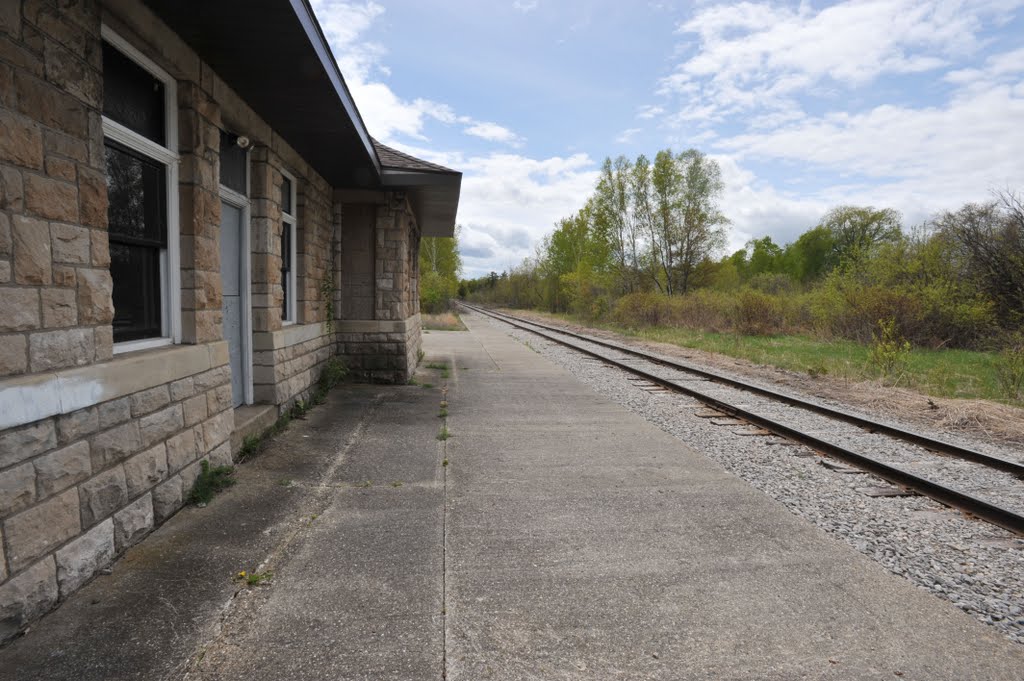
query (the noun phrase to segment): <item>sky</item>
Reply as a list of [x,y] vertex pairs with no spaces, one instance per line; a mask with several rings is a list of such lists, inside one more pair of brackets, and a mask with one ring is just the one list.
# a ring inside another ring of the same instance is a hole
[[762,235],[784,245],[815,225],[831,207],[844,204],[897,208],[908,227],[967,202],[988,200],[999,189],[1024,190],[1024,0],[865,0],[846,2],[691,2],[508,0],[312,0],[312,5],[370,133],[386,144],[464,173],[458,219],[465,277],[476,277],[520,264],[559,220],[578,210],[592,192],[604,158],[697,148],[718,161],[726,184],[721,204],[730,224],[729,252]]

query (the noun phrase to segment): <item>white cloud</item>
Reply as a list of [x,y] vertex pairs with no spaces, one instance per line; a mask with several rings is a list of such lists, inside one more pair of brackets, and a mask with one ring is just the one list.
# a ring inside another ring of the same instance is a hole
[[505,143],[514,146],[520,146],[522,142],[521,138],[506,127],[490,122],[473,122],[473,124],[463,130],[469,135],[490,141]]
[[665,113],[665,109],[661,106],[655,105],[644,105],[638,108],[637,118],[644,119],[653,119]]
[[618,135],[615,139],[615,143],[625,144],[631,142],[634,137],[642,131],[642,128],[628,128]]
[[539,4],[538,0],[515,0],[512,5],[513,9],[523,13],[528,13],[536,9]]
[[677,117],[682,120],[728,115],[759,109],[792,109],[796,98],[812,89],[835,83],[847,88],[864,85],[883,75],[914,74],[940,69],[956,56],[973,52],[980,44],[979,32],[986,19],[1001,16],[1019,2],[992,0],[869,0],[861,2],[844,2],[816,11],[806,2],[794,8],[765,3],[744,2],[706,7],[679,28],[681,35],[697,37],[697,51],[660,82],[660,95],[679,95],[687,99]]
[[433,120],[447,125],[466,124],[465,133],[486,140],[518,146],[523,140],[511,130],[495,123],[477,121],[470,117],[457,115],[450,105],[422,98],[408,100],[399,96],[383,81],[390,73],[383,60],[387,52],[382,45],[365,39],[365,34],[385,11],[384,7],[372,0],[353,2],[346,0],[311,0],[314,11],[337,60],[348,87],[371,134],[383,142],[392,144],[402,137],[423,141],[428,139],[424,131],[428,121]]

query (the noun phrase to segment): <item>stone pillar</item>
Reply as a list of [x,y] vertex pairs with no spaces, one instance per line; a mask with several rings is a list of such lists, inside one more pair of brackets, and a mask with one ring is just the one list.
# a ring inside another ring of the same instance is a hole
[[250,155],[251,180],[250,185],[251,210],[252,284],[253,332],[275,331],[282,328],[282,307],[284,295],[281,278],[282,255],[281,251],[282,219],[281,205],[282,197],[282,176],[278,169],[280,162],[275,153],[264,146],[258,146]]
[[181,157],[179,192],[180,222],[182,309],[182,340],[186,343],[203,343],[221,339],[223,335],[219,240],[220,230],[219,168],[220,108],[196,83],[179,81],[179,145]]

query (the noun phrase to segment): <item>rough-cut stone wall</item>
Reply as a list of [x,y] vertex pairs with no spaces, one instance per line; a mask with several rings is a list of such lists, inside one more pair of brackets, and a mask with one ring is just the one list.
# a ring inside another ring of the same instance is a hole
[[336,350],[332,335],[325,334],[322,322],[310,325],[290,326],[281,331],[271,334],[257,334],[255,339],[254,362],[254,394],[257,402],[275,404],[282,412],[298,399],[305,399],[318,379],[324,363],[334,355]]
[[94,3],[76,3],[60,10],[46,2],[5,2],[0,16],[0,377],[84,365],[110,358],[112,350],[112,311],[107,238],[107,211],[100,109],[102,102],[100,32],[100,18]]
[[136,391],[147,358],[125,357],[110,362],[106,390],[120,396],[88,407],[0,432],[0,642],[18,632],[28,621],[50,609],[182,506],[198,474],[201,458],[218,465],[231,462],[230,436],[234,426],[226,343],[209,346],[186,346],[150,351],[149,355],[162,369],[149,372],[158,382]]
[[223,331],[219,240],[221,214],[219,192],[219,154],[221,117],[220,106],[196,82],[180,81],[178,89],[179,103],[179,149],[181,157],[179,172],[179,187],[181,266],[182,340],[186,343],[202,343],[221,339]]
[[[418,252],[420,235],[411,207],[404,194],[397,192],[383,194],[372,215],[367,215],[364,204],[358,204],[349,212],[344,205],[341,212],[342,245],[356,242],[371,220],[374,234],[374,306],[372,319],[353,319],[343,315],[338,324],[338,351],[345,357],[354,375],[369,380],[387,382],[405,382],[415,370],[421,342],[418,291]],[[340,269],[343,290],[361,290],[364,271],[352,266],[353,254],[346,254],[343,247]],[[359,311],[360,307],[343,303],[343,310]],[[350,228],[356,235],[344,236]]]

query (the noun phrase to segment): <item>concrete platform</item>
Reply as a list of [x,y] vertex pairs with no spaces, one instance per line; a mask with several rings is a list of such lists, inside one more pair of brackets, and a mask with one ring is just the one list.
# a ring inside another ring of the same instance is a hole
[[[1024,668],[1024,649],[840,544],[699,454],[584,386],[535,353],[470,314],[468,332],[425,333],[426,362],[447,362],[450,440],[437,441],[439,388],[345,386],[238,473],[240,483],[204,509],[187,509],[129,552],[110,575],[94,581],[0,654],[0,679],[649,679],[1019,679]],[[245,588],[230,577],[241,569],[273,572],[269,586]],[[441,372],[432,369],[420,381],[442,384]]]

